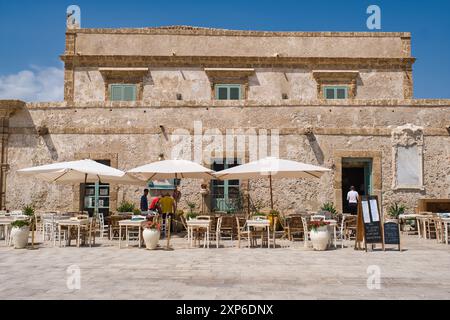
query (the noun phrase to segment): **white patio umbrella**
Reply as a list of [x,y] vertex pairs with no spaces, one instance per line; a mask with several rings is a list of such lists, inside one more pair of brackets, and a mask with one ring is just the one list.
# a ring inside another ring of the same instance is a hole
[[206,179],[210,180],[215,178],[213,175],[214,171],[204,167],[197,163],[186,160],[165,160],[151,163],[126,171],[129,173],[137,174],[149,180],[157,180],[186,178],[201,179]]
[[92,183],[96,182],[126,184],[141,185],[145,185],[146,182],[129,175],[122,171],[100,163],[89,159],[82,160],[56,163],[16,170],[20,175],[34,177],[49,182],[54,182],[64,184],[83,183]]
[[222,180],[246,179],[268,177],[270,185],[270,193],[271,209],[273,209],[272,178],[319,178],[326,172],[330,171],[330,169],[294,161],[275,158],[276,157],[269,157],[217,172],[213,175]]
[[[151,180],[178,179],[180,178],[203,179],[211,180],[215,178],[213,175],[214,171],[194,162],[186,160],[163,160],[161,161],[155,162],[144,165],[127,171],[128,173],[137,174],[144,178]],[[170,223],[169,225],[169,230],[167,240],[167,248],[170,248]]]
[[[34,177],[45,181],[66,184],[95,182],[144,185],[145,182],[131,176],[120,170],[110,167],[89,159],[83,160],[55,163],[17,170],[18,174],[25,176]],[[98,196],[96,193],[95,200],[95,215],[98,211]],[[33,230],[32,241],[32,245],[34,245],[34,228]]]

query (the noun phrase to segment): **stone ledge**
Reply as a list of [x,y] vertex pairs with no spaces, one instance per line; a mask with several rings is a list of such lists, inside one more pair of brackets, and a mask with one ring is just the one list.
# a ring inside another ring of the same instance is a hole
[[258,100],[224,101],[216,100],[194,101],[180,101],[176,100],[156,101],[117,102],[103,101],[79,102],[70,103],[66,102],[35,102],[26,104],[27,109],[47,109],[68,108],[72,109],[95,108],[109,109],[132,108],[140,108],[144,109],[153,108],[202,108],[225,107],[254,107],[258,108],[273,107],[338,107],[342,108],[355,107],[420,107],[433,108],[450,107],[450,99],[418,99],[396,100],[398,99],[362,100],[357,99],[344,101],[334,100],[290,100],[270,101],[266,100],[262,101]]
[[[157,135],[161,133],[160,127],[122,127],[116,126],[114,127],[75,127],[53,128],[48,129],[48,134],[72,134],[107,135],[145,135],[152,134]],[[312,127],[312,133],[318,136],[326,135],[327,136],[378,136],[391,137],[392,132],[392,128],[364,127],[346,127],[342,128],[336,127]],[[311,132],[309,128],[279,128],[279,135],[283,136],[290,135],[305,135]],[[34,135],[38,133],[35,127],[10,127],[9,132],[11,134]],[[424,129],[424,136],[448,136],[447,130],[443,128],[428,127]],[[180,128],[172,128],[168,127],[164,129],[166,133],[170,134]],[[194,135],[194,130],[189,128],[185,128],[190,134]],[[267,128],[251,127],[255,130]],[[219,130],[232,129],[232,128],[218,128]],[[233,129],[247,129],[249,128],[235,128]]]
[[411,38],[411,32],[315,32],[293,31],[268,31],[246,30],[233,30],[213,28],[206,28],[190,26],[163,26],[161,27],[135,28],[93,28],[67,29],[65,33],[72,34],[70,33],[101,34],[141,34],[194,35],[229,36],[249,36],[272,37],[372,37],[376,38],[385,37],[392,37]]
[[67,64],[73,66],[110,67],[141,67],[150,65],[155,66],[183,66],[212,67],[247,67],[289,65],[302,66],[310,68],[319,66],[338,65],[342,70],[368,67],[386,68],[390,70],[395,67],[402,69],[406,67],[410,68],[416,59],[412,57],[392,57],[388,58],[372,57],[316,57],[294,56],[208,56],[181,56],[165,55],[161,56],[131,55],[83,55],[65,54],[60,56],[60,59]]
[[26,102],[19,100],[0,100],[0,115],[3,116],[8,116],[12,114],[17,110],[25,107],[26,106]]

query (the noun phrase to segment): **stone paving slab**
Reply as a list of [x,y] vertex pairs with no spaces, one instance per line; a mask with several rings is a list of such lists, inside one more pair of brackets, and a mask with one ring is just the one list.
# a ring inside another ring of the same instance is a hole
[[[355,251],[351,246],[323,252],[317,252],[303,246],[302,242],[280,241],[281,247],[275,249],[259,248],[234,248],[229,241],[224,241],[224,247],[207,249],[199,248],[189,249],[185,239],[175,237],[172,242],[174,250],[148,250],[131,247],[119,249],[116,243],[105,241],[94,247],[55,247],[41,244],[38,250],[14,249],[0,244],[0,299],[449,299],[450,292],[450,246],[406,235],[403,240],[404,251],[371,252]],[[380,271],[380,289],[367,289],[368,266],[377,266]],[[80,289],[69,289],[67,282],[70,275],[67,269],[76,265],[80,271]]]

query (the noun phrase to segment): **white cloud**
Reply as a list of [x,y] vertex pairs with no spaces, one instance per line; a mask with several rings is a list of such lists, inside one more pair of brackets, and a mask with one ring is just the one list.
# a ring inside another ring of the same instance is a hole
[[24,70],[15,74],[5,75],[0,75],[0,99],[17,99],[29,102],[40,101],[59,101],[63,100],[64,74],[63,68],[49,67],[43,67],[31,66],[30,70]]

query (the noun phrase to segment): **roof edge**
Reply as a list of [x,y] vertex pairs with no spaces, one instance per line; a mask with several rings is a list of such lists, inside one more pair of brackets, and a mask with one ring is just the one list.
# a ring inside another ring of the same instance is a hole
[[237,30],[214,28],[210,28],[187,26],[164,26],[160,27],[132,28],[91,28],[67,29],[65,33],[88,34],[154,34],[177,35],[198,35],[221,36],[248,36],[279,37],[392,37],[411,38],[411,32],[350,32],[346,31],[342,32],[334,31],[275,31],[253,30]]

